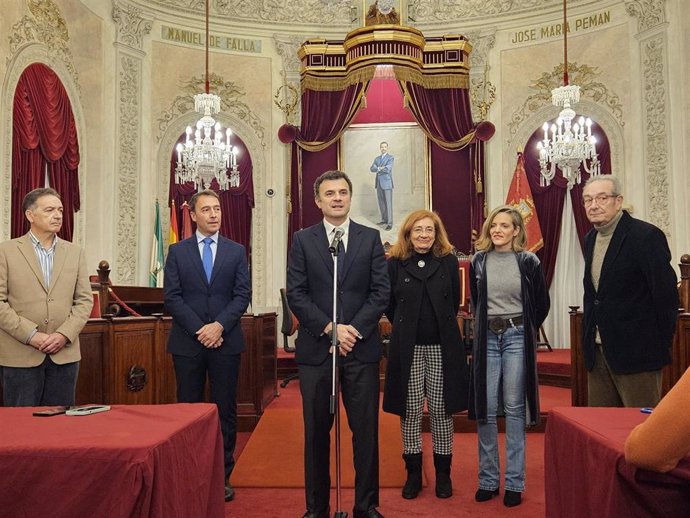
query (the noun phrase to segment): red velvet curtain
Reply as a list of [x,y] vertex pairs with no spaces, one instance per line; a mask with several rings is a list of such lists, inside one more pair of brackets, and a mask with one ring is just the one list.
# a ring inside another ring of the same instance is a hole
[[[544,240],[544,247],[537,252],[544,269],[548,286],[554,277],[557,251],[560,240],[560,231],[564,205],[567,192],[567,182],[558,170],[550,186],[542,187],[540,183],[540,168],[538,158],[537,144],[543,137],[543,132],[540,128],[530,137],[525,148],[525,168],[539,218],[542,233]],[[584,248],[584,236],[592,228],[587,218],[582,202],[582,187],[590,175],[581,166],[581,173],[582,183],[573,187],[570,192],[576,226],[581,247]],[[592,132],[597,140],[597,149],[601,166],[601,174],[611,174],[611,160],[609,142],[605,134],[599,125],[593,125]],[[548,122],[550,126],[556,120]]]
[[409,108],[417,121],[429,138],[439,146],[452,151],[461,149],[469,143],[468,135],[475,128],[471,116],[471,107],[468,90],[463,88],[427,89],[420,85],[409,82],[400,83],[408,97]]
[[431,147],[432,192],[433,198],[432,208],[439,214],[446,228],[450,242],[460,251],[467,253],[471,246],[471,230],[472,226],[471,209],[473,203],[472,194],[472,175],[471,154],[465,150],[461,152],[446,150],[432,142]]
[[342,133],[353,119],[361,105],[365,93],[369,84],[369,80],[349,86],[345,90],[331,91],[318,91],[307,89],[303,91],[301,100],[302,112],[302,120],[297,141],[299,146],[307,151],[318,152],[330,146],[339,139]]
[[338,168],[338,141],[342,133],[349,125],[361,106],[364,95],[369,85],[369,81],[352,85],[343,90],[335,91],[320,91],[305,89],[302,95],[302,121],[296,143],[292,150],[291,170],[292,188],[292,211],[288,226],[289,235],[288,244],[290,244],[294,231],[314,224],[322,218],[322,214],[313,202],[313,192],[312,187],[317,177],[325,171]]
[[68,96],[58,76],[47,65],[36,63],[29,66],[22,74],[16,87],[13,106],[13,129],[11,237],[17,237],[27,232],[29,227],[21,207],[24,196],[33,189],[45,186],[45,177],[47,172],[49,183],[61,196],[64,209],[62,227],[59,237],[72,241],[74,225],[74,213],[80,209],[80,200],[78,168],[80,162],[78,138],[73,114]]
[[[252,211],[255,204],[253,182],[253,167],[251,157],[245,144],[237,135],[233,133],[232,142],[233,146],[238,148],[239,152],[237,159],[237,163],[240,175],[240,186],[220,192],[216,179],[212,181],[211,188],[219,194],[222,214],[220,234],[245,246],[248,258],[251,256],[251,233]],[[168,206],[175,200],[178,221],[182,221],[182,204],[186,201],[188,202],[197,189],[193,182],[182,184],[175,184],[175,171],[177,164],[177,153],[175,149],[177,143],[184,143],[187,134],[182,134],[173,148],[170,165],[169,199]]]
[[477,181],[484,181],[483,143],[476,141],[472,144],[474,125],[471,114],[471,106],[468,89],[462,88],[427,89],[420,85],[409,82],[401,82],[401,88],[406,92],[410,111],[431,142],[430,148],[433,207],[441,216],[448,232],[451,243],[459,250],[467,253],[471,249],[473,229],[479,231],[484,218],[484,194],[477,192]]

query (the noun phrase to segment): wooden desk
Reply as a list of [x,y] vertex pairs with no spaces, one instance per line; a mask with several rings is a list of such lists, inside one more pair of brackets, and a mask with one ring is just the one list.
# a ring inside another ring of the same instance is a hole
[[[80,335],[82,357],[77,387],[77,403],[134,404],[163,404],[176,402],[176,388],[174,370],[171,355],[166,352],[167,339],[172,325],[172,318],[167,316],[160,317],[151,316],[107,319],[90,319]],[[242,354],[238,392],[238,431],[252,431],[266,407],[277,393],[276,326],[276,313],[242,316],[241,324],[247,349]]]
[[550,412],[546,429],[544,458],[546,518],[602,517],[613,518],[649,517],[670,518],[687,518],[690,508],[690,456],[683,460],[676,469],[665,475],[635,468],[626,462],[624,456],[624,443],[632,428],[643,421],[646,415],[635,408],[593,408],[557,407]]
[[32,417],[32,407],[0,408],[0,515],[4,517],[37,517],[64,518],[87,517],[130,518],[176,518],[199,517],[221,518],[225,517],[223,447],[216,405],[203,403],[194,405],[114,406],[110,412],[83,416]]

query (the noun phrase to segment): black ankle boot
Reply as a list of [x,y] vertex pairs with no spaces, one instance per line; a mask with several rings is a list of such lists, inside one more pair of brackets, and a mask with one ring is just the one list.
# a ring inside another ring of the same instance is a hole
[[434,461],[436,476],[436,480],[435,493],[438,498],[448,498],[452,496],[452,484],[450,476],[452,455],[445,455],[434,453]]
[[504,494],[504,505],[507,507],[513,507],[521,504],[521,492],[512,491],[507,489]]
[[476,491],[475,496],[475,500],[478,502],[483,502],[491,500],[495,496],[499,495],[499,489],[491,490],[481,489],[481,488]]
[[406,499],[413,499],[417,497],[422,488],[422,453],[418,453],[416,454],[403,454],[403,458],[405,462],[407,473],[407,479],[402,490],[402,497]]

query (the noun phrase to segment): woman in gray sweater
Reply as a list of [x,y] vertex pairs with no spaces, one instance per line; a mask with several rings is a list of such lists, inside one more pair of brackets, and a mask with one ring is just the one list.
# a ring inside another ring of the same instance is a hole
[[506,456],[504,504],[509,507],[520,505],[525,483],[525,427],[536,424],[539,418],[539,409],[536,355],[537,332],[548,313],[550,302],[544,275],[540,262],[534,254],[524,250],[526,235],[521,213],[511,206],[502,206],[493,210],[484,223],[481,234],[475,245],[477,252],[472,259],[470,273],[470,286],[475,328],[469,404],[469,417],[478,420],[479,465],[479,488],[474,496],[477,501],[487,501],[499,493],[499,464],[496,415],[506,415]]

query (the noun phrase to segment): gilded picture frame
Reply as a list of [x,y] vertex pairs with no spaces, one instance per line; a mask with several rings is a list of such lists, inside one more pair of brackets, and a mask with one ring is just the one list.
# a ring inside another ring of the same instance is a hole
[[[382,242],[392,243],[396,241],[400,226],[407,215],[417,209],[430,208],[430,183],[426,139],[425,135],[416,123],[353,124],[342,134],[339,160],[341,170],[347,173],[353,183],[352,202],[350,217],[356,222],[380,230]],[[392,172],[392,223],[389,230],[386,224],[379,224],[385,219],[379,200],[379,192],[377,188],[377,174],[373,170],[376,158],[381,156],[381,142],[387,142],[387,152],[394,157]]]

